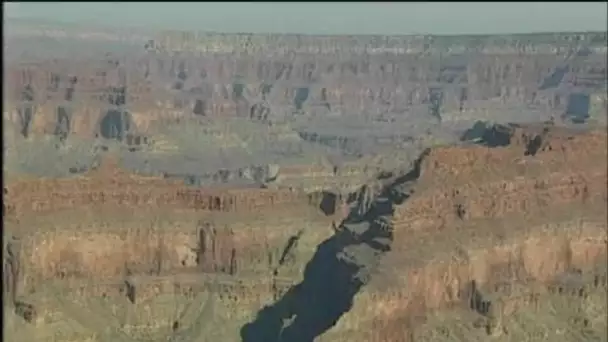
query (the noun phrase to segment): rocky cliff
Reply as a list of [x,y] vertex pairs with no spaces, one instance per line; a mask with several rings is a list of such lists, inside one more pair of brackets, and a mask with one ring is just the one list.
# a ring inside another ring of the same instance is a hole
[[[251,120],[270,121],[299,116],[361,116],[382,121],[458,121],[485,118],[504,121],[539,119],[562,115],[570,119],[584,121],[593,113],[605,111],[605,103],[594,98],[601,96],[606,80],[606,33],[528,35],[497,37],[338,37],[235,35],[200,35],[181,33],[167,33],[152,39],[138,52],[108,55],[103,58],[51,59],[43,56],[31,61],[12,62],[7,66],[9,107],[5,108],[25,136],[31,132],[66,134],[102,135],[111,138],[123,138],[123,131],[138,130],[145,131],[149,122],[165,118],[196,116],[226,117],[231,116],[245,117]],[[347,137],[340,134],[330,133],[338,139]],[[313,139],[307,131],[305,139]]]
[[[340,223],[303,201],[284,206],[258,206],[258,213],[233,212],[212,214],[194,210],[135,207],[126,212],[104,206],[75,215],[69,209],[39,216],[23,216],[7,221],[8,230],[21,236],[21,270],[18,291],[46,317],[79,305],[99,314],[111,309],[106,304],[93,302],[86,296],[99,295],[131,312],[123,319],[116,315],[117,329],[130,336],[137,334],[123,325],[145,325],[140,313],[144,304],[154,302],[148,318],[169,322],[146,328],[156,339],[170,331],[171,323],[179,326],[169,334],[194,336],[190,328],[211,317],[207,308],[213,305],[216,319],[232,317],[223,331],[207,327],[197,335],[236,340],[240,323],[243,340],[260,341],[274,333],[303,341],[359,338],[368,341],[406,341],[413,334],[422,335],[427,328],[415,329],[436,310],[468,302],[471,282],[483,297],[471,310],[480,310],[492,333],[497,320],[481,309],[487,303],[504,308],[505,316],[499,323],[508,326],[512,303],[528,308],[532,300],[516,298],[547,298],[530,284],[547,290],[562,273],[577,271],[601,285],[602,273],[593,268],[606,256],[606,132],[570,130],[553,126],[491,126],[482,136],[492,136],[501,131],[507,142],[486,146],[493,141],[427,149],[417,160],[408,174],[396,173],[380,181],[378,192],[367,186],[354,194],[349,215]],[[44,279],[72,292],[62,304],[40,301],[47,288],[40,287]],[[531,289],[530,296],[504,290],[522,285]],[[125,179],[116,178],[117,188],[132,189]],[[188,298],[201,306],[199,310],[180,304]],[[168,296],[175,307],[171,309],[157,301]],[[212,304],[196,293],[210,293]],[[181,318],[169,313],[172,309],[184,313]]]

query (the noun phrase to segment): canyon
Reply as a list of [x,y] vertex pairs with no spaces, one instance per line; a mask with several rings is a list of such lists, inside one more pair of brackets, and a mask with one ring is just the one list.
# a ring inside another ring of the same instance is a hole
[[4,233],[5,335],[15,341],[373,341],[586,340],[606,340],[608,162],[606,32],[484,36],[323,36],[124,31],[12,21],[7,27],[3,112],[4,172],[3,207]]

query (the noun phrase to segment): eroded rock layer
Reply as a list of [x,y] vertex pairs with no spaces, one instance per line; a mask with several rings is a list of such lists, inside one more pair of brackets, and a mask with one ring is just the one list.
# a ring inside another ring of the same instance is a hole
[[[505,133],[506,143],[491,145],[486,141],[426,149],[406,174],[397,172],[353,193],[344,205],[351,205],[345,218],[339,211],[329,216],[306,196],[274,205],[269,198],[252,210],[210,210],[182,205],[149,206],[107,197],[104,205],[94,196],[84,211],[77,200],[60,211],[38,211],[36,215],[12,215],[7,222],[7,230],[19,238],[18,262],[13,262],[16,297],[35,308],[39,326],[49,326],[51,318],[61,314],[63,320],[102,319],[125,339],[145,336],[155,340],[167,335],[261,341],[276,333],[294,341],[331,340],[400,341],[435,333],[431,325],[434,311],[457,307],[471,312],[492,335],[511,328],[520,313],[557,292],[596,295],[606,281],[601,264],[606,257],[607,137],[604,130],[580,131],[545,125],[513,125],[488,129]],[[77,186],[79,180],[41,180],[26,193],[25,186],[8,185],[9,197],[47,198],[48,189],[58,189],[74,198],[89,198],[87,192],[122,190],[134,199],[150,191],[150,186],[135,186],[140,179],[115,176],[80,179],[88,186]],[[572,288],[556,283],[570,272],[581,277],[582,285]],[[73,338],[93,335],[95,327],[85,325],[84,331],[69,330]],[[173,194],[173,188],[155,179],[155,191]],[[269,189],[250,189],[252,198],[263,199],[255,194],[272,193]],[[217,189],[214,196],[229,197],[234,191]],[[224,331],[208,327],[213,322],[223,322]],[[15,213],[33,212],[23,204]],[[126,314],[112,313],[111,304]],[[59,290],[62,300],[50,299]],[[99,331],[104,338],[119,338]],[[512,289],[525,288],[524,294]]]
[[[257,121],[274,121],[301,116],[361,115],[376,121],[406,120],[453,122],[481,119],[508,121],[524,121],[532,115],[541,120],[561,116],[580,123],[590,119],[605,121],[606,101],[606,33],[527,35],[507,37],[348,37],[217,35],[164,34],[147,42],[137,40],[131,44],[136,49],[95,58],[91,57],[51,58],[44,56],[21,58],[7,65],[6,111],[23,135],[38,133],[92,137],[97,134],[109,138],[124,139],[127,132],[146,133],[154,122],[189,117],[242,117]],[[347,134],[329,134],[303,129],[300,133],[308,140],[334,139],[343,143],[349,138]],[[107,45],[110,40],[100,39],[96,44]],[[80,41],[96,41],[84,36]],[[15,34],[13,40],[25,39]]]

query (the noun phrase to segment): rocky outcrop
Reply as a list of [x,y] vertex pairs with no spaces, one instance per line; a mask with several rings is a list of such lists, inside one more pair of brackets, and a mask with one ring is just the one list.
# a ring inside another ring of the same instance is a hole
[[409,201],[409,205],[396,210],[397,226],[406,229],[423,231],[440,230],[454,221],[483,218],[500,218],[518,212],[534,213],[543,210],[549,210],[548,206],[575,202],[581,205],[606,200],[606,187],[602,186],[606,178],[606,156],[602,146],[606,145],[606,132],[598,131],[586,134],[548,127],[529,128],[513,127],[505,133],[506,143],[501,147],[446,147],[432,150],[421,166],[424,171],[420,183],[420,193]]
[[104,162],[100,167],[78,178],[62,179],[46,179],[28,180],[12,182],[7,188],[11,195],[6,200],[13,214],[20,215],[76,208],[89,209],[104,205],[128,207],[168,207],[206,211],[237,212],[255,211],[262,208],[300,202],[305,203],[309,201],[306,193],[285,189],[237,188],[233,187],[197,188],[184,186],[182,182],[166,180],[160,177],[146,177],[129,174],[117,167],[110,159]]
[[[396,207],[393,218],[394,240],[391,250],[382,260],[377,274],[372,280],[367,291],[362,292],[352,309],[327,335],[328,339],[348,333],[348,326],[370,324],[370,333],[360,339],[377,341],[406,340],[423,321],[424,313],[468,303],[467,284],[476,283],[480,293],[485,292],[471,309],[486,316],[488,333],[499,333],[498,316],[486,310],[490,307],[509,316],[517,296],[509,293],[506,288],[524,286],[534,293],[534,283],[551,290],[555,278],[570,270],[580,270],[600,283],[603,275],[596,272],[606,257],[606,223],[605,219],[607,166],[605,150],[606,134],[602,131],[586,133],[539,127],[513,127],[504,131],[510,132],[511,142],[501,147],[447,147],[428,150],[421,163],[421,175],[411,188],[412,194],[404,204]],[[553,146],[526,156],[527,137],[534,136],[538,131],[546,133],[542,146]],[[511,162],[517,155],[527,162],[521,166]],[[403,332],[403,324],[410,328]]]

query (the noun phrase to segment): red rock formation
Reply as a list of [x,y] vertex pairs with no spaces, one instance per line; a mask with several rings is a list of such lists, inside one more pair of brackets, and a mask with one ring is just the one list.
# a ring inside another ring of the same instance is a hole
[[[172,117],[174,109],[192,116],[198,102],[198,116],[240,116],[260,119],[266,116],[260,108],[272,108],[274,112],[326,113],[330,111],[347,113],[391,113],[404,116],[435,110],[447,120],[484,116],[508,108],[528,108],[560,115],[568,111],[571,95],[594,92],[606,82],[606,50],[591,43],[576,48],[592,51],[587,55],[573,52],[567,35],[545,36],[545,43],[510,43],[488,40],[480,49],[469,46],[466,37],[455,38],[450,42],[433,43],[430,37],[400,37],[392,42],[375,41],[372,45],[400,46],[403,52],[389,52],[392,48],[384,46],[385,53],[359,53],[359,49],[376,49],[344,40],[339,37],[274,37],[284,43],[268,43],[258,52],[238,55],[225,53],[200,55],[186,51],[179,55],[158,52],[125,59],[118,58],[41,61],[6,65],[10,88],[7,92],[15,106],[20,102],[19,94],[27,84],[33,88],[39,116],[45,117],[44,122],[54,122],[57,101],[65,101],[68,89],[73,88],[73,103],[85,103],[99,113],[108,107],[110,89],[118,87],[126,87],[126,108],[133,112],[161,111],[160,115]],[[322,46],[327,38],[336,50],[351,51],[338,61],[333,53],[310,54],[303,51],[292,58],[285,58],[286,53]],[[421,57],[458,47],[463,53],[445,52],[441,59]],[[177,38],[165,38],[159,44],[168,48]],[[219,45],[231,45],[238,50],[236,44],[213,37]],[[589,34],[585,41],[590,41],[603,34]],[[194,45],[209,43],[205,37],[199,42]],[[266,52],[276,52],[268,58]],[[249,38],[234,36],[236,40]],[[77,117],[85,114],[79,110]]]

